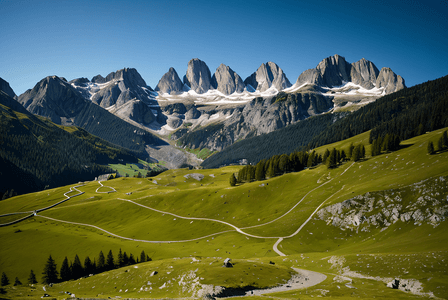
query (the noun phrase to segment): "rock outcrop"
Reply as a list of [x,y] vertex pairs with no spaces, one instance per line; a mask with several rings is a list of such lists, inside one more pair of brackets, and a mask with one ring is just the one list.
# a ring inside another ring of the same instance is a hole
[[352,83],[358,84],[365,88],[370,89],[374,87],[378,76],[379,72],[376,66],[371,62],[363,58],[356,62],[351,64],[351,70],[350,75]]
[[192,59],[188,62],[188,66],[186,74],[184,77],[183,81],[188,87],[196,92],[196,93],[201,94],[207,92],[211,87],[211,73],[206,63],[196,58]]
[[379,87],[384,87],[385,89],[386,94],[392,93],[402,89],[405,88],[405,84],[404,80],[400,75],[396,75],[390,68],[383,67],[380,72],[376,81],[376,86]]
[[11,87],[10,86],[8,82],[1,78],[0,79],[0,90],[4,92],[9,96],[12,98],[16,98],[17,97],[15,93]]
[[401,76],[397,75],[389,68],[383,68],[380,72],[373,63],[363,58],[355,63],[350,64],[346,62],[345,58],[336,54],[321,61],[316,68],[307,70],[302,73],[297,80],[296,85],[299,86],[306,83],[314,84],[319,86],[332,88],[333,87],[337,87],[349,82],[352,82],[367,89],[378,88],[384,88],[384,93],[387,94],[400,90],[406,87],[404,81]]
[[183,86],[184,86],[175,69],[171,67],[168,72],[164,74],[154,90],[158,92],[171,94],[172,93],[179,93],[183,91]]
[[18,97],[18,100],[29,112],[50,118],[55,124],[64,124],[63,120],[72,118],[79,114],[85,105],[86,101],[70,84],[56,76],[48,76],[35,85],[33,89],[27,91]]
[[400,189],[387,191],[373,192],[358,196],[336,204],[325,207],[317,212],[317,219],[324,220],[329,225],[341,228],[343,230],[361,231],[368,232],[377,228],[383,230],[397,222],[410,223],[416,225],[428,224],[436,227],[448,218],[448,208],[447,200],[448,185],[446,185],[448,177],[432,178]]
[[229,95],[235,92],[240,93],[244,91],[245,86],[240,76],[229,67],[223,64],[221,64],[217,69],[214,74],[211,80],[212,87],[216,89],[226,95]]
[[280,91],[291,86],[291,84],[281,68],[273,62],[269,62],[265,64],[264,63],[258,68],[256,72],[252,74],[244,80],[245,86],[250,85],[254,89],[262,92],[267,90],[273,86],[279,91]]

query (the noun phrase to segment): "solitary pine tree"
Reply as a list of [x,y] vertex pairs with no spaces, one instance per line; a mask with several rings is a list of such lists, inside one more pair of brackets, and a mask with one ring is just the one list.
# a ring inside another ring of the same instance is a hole
[[432,141],[429,141],[428,143],[427,150],[428,154],[432,155],[433,154],[435,153],[434,146],[434,145]]
[[106,265],[106,269],[109,270],[113,270],[115,267],[114,258],[111,250],[110,250],[107,256]]
[[337,164],[337,157],[336,153],[337,151],[334,147],[329,153],[329,154],[327,158],[326,163],[328,168],[335,168]]
[[97,268],[98,272],[102,272],[105,270],[106,262],[105,264],[105,259],[104,255],[102,251],[101,250],[99,254]]
[[3,271],[2,273],[1,282],[1,286],[5,286],[9,284],[9,280],[7,276]]
[[144,251],[143,249],[140,255],[140,262],[145,262],[146,260],[146,255]]
[[118,267],[120,267],[124,266],[124,262],[123,255],[121,248],[120,247],[117,259],[117,263]]
[[129,255],[129,265],[137,264],[136,263],[136,261],[132,253]]
[[72,277],[72,275],[70,267],[68,262],[68,258],[66,256],[62,263],[60,271],[60,276],[62,281],[66,281],[71,279]]
[[84,272],[84,269],[79,258],[77,254],[76,253],[72,267],[72,275],[74,279],[77,279],[82,277]]
[[95,272],[95,268],[90,258],[88,255],[85,259],[84,264],[84,274],[86,275],[93,274]]
[[[232,173],[230,177],[230,186],[235,186],[237,181],[234,174]],[[142,262],[144,261],[142,260],[141,260]],[[144,253],[143,251],[142,254]]]
[[15,279],[14,286],[22,285],[22,284],[18,278],[17,276]]
[[126,252],[123,252],[123,266],[125,266],[129,265],[129,258]]
[[56,268],[56,264],[54,260],[50,255],[45,265],[44,270],[42,273],[43,275],[42,279],[42,283],[46,284],[55,283],[58,281],[58,272]]
[[30,272],[30,274],[28,278],[28,283],[31,284],[36,284],[37,282],[36,276],[35,275],[32,269]]
[[255,180],[260,181],[264,179],[265,179],[265,160],[262,160],[258,162],[255,168]]

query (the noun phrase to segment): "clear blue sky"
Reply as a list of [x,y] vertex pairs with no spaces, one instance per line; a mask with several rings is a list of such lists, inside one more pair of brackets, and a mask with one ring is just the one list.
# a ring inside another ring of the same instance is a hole
[[31,88],[45,76],[56,75],[71,79],[82,77],[91,78],[98,74],[105,76],[109,73],[125,67],[136,68],[148,84],[154,89],[162,75],[174,66],[181,78],[185,74],[189,60],[195,57],[205,61],[213,74],[221,62],[228,65],[244,79],[256,70],[262,63],[273,61],[282,68],[293,84],[305,69],[314,68],[323,58],[336,54],[344,56],[348,62],[355,62],[363,57],[375,63],[378,68],[389,67],[405,79],[407,86],[438,78],[448,74],[448,0],[394,1],[254,1],[250,0],[202,1],[64,1],[42,1],[0,0],[0,76],[7,81],[18,95]]

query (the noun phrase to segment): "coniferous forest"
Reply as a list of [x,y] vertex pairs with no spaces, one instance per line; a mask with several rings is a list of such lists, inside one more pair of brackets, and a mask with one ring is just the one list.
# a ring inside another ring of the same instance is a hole
[[[51,188],[80,181],[91,180],[97,176],[112,171],[104,165],[110,162],[117,162],[121,159],[132,162],[138,162],[134,152],[116,146],[90,134],[82,128],[59,126],[44,118],[38,117],[26,112],[18,112],[0,103],[0,145],[0,193],[8,192],[8,196],[36,191],[46,188]],[[8,97],[2,93],[0,97]]]
[[289,154],[297,150],[309,150],[327,144],[343,140],[362,133],[371,130],[370,139],[371,144],[375,140],[382,145],[385,138],[392,140],[387,144],[393,151],[397,141],[407,139],[421,134],[448,126],[448,75],[441,78],[414,86],[382,97],[377,100],[340,119],[337,114],[327,114],[313,117],[273,132],[243,140],[206,159],[201,165],[205,168],[215,168],[220,166],[239,162],[245,158],[248,163],[255,164],[263,159],[267,159],[275,155]]

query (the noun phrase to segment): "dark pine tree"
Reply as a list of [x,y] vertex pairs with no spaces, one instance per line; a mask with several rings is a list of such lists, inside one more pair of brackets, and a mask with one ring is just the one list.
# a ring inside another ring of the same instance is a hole
[[95,269],[94,265],[88,255],[85,259],[84,264],[84,275],[88,276],[89,275],[95,273]]
[[55,283],[58,282],[58,272],[56,268],[56,264],[54,260],[50,255],[45,265],[44,269],[42,273],[42,283],[45,284]]
[[433,154],[435,153],[434,145],[432,141],[429,141],[428,143],[427,150],[428,154],[432,155]]
[[120,247],[117,259],[117,266],[119,267],[123,267],[124,265],[124,261],[123,254],[121,249]]
[[14,286],[22,285],[22,284],[18,278],[17,276],[15,279]]
[[30,272],[30,274],[28,278],[28,283],[31,284],[36,284],[37,282],[37,280],[34,272],[33,271],[32,269]]
[[237,182],[237,181],[234,174],[232,173],[230,176],[229,183],[230,181],[230,186],[235,186]]
[[72,273],[69,264],[68,259],[66,256],[62,263],[60,271],[60,277],[62,281],[66,281],[72,279]]
[[100,251],[98,259],[97,268],[97,272],[103,272],[105,270],[106,266],[105,257],[102,251]]
[[126,252],[123,252],[123,265],[125,266],[129,265],[129,258]]
[[82,277],[84,273],[84,269],[79,258],[77,254],[76,254],[73,262],[72,269],[72,275],[74,279],[78,279]]
[[146,255],[144,251],[143,249],[140,255],[140,262],[145,262],[146,260]]
[[107,256],[106,265],[106,270],[113,270],[115,267],[114,258],[111,250],[110,250]]
[[1,286],[5,286],[9,284],[9,280],[7,276],[3,271],[2,273],[1,282]]
[[136,261],[132,253],[129,255],[129,265],[133,265],[136,264]]

